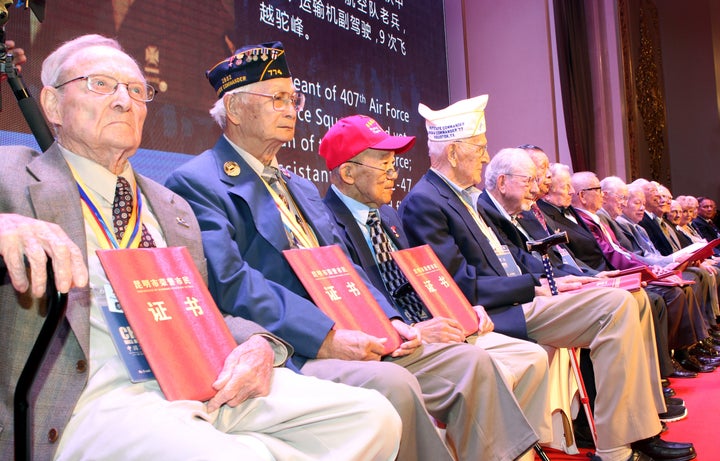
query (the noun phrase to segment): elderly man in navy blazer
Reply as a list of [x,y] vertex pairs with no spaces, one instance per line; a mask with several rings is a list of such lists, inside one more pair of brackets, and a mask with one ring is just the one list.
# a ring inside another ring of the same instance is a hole
[[[597,427],[597,457],[605,461],[645,459],[660,456],[670,459],[687,459],[694,456],[694,447],[666,442],[659,438],[661,427],[657,414],[665,411],[649,312],[638,312],[638,305],[630,294],[621,290],[591,289],[579,294],[560,294],[553,297],[546,281],[540,281],[514,259],[476,202],[480,192],[475,186],[480,182],[484,163],[488,161],[484,109],[488,99],[486,95],[455,103],[437,112],[421,104],[418,111],[426,120],[431,168],[402,201],[399,212],[410,243],[416,245],[426,243],[431,246],[472,304],[481,304],[487,309],[498,331],[522,335],[555,347],[589,347],[595,370],[603,370],[595,376],[598,392],[595,404],[595,420]],[[534,173],[507,170],[505,180],[519,187],[534,182]]]

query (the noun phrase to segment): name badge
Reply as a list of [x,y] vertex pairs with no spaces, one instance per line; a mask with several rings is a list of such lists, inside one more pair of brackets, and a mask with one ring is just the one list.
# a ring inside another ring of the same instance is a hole
[[513,277],[522,275],[522,272],[513,257],[507,245],[502,245],[494,251],[495,252],[502,265],[505,270],[507,276]]
[[569,265],[576,268],[576,269],[581,270],[580,268],[574,259],[566,249],[558,246],[557,248],[556,246],[557,251],[560,253],[562,260],[564,264]]
[[96,290],[93,295],[106,320],[111,337],[119,354],[123,361],[133,383],[142,382],[155,379],[146,358],[110,285],[106,284],[104,289]]

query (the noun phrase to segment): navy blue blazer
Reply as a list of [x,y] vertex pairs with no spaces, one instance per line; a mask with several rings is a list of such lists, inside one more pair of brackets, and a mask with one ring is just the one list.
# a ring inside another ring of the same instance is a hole
[[[479,229],[464,203],[443,179],[431,170],[426,173],[401,202],[399,212],[409,244],[413,246],[429,244],[472,305],[483,305],[493,321],[497,332],[528,340],[524,314],[521,304],[532,301],[535,295],[536,278],[528,272],[516,277],[508,277],[490,244]],[[493,227],[491,221],[486,217],[488,225]]]
[[[200,224],[204,250],[208,263],[209,288],[217,304],[224,313],[252,320],[291,344],[296,349],[291,361],[300,369],[308,358],[315,358],[322,343],[334,322],[317,308],[281,252],[289,248],[289,243],[276,205],[263,181],[222,136],[213,148],[192,159],[173,172],[166,181],[166,185],[189,202]],[[338,244],[347,252],[313,182],[291,173],[284,172],[284,179],[292,196],[322,245]],[[357,268],[388,317],[401,317],[384,296],[371,285],[361,268]],[[235,162],[240,170],[238,176],[229,176],[224,171],[225,162]]]

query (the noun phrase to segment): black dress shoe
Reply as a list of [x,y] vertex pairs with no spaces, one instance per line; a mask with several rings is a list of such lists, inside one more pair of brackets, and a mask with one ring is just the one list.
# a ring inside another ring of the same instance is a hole
[[720,357],[710,357],[702,355],[696,355],[695,357],[701,364],[708,365],[714,368],[717,368],[720,364]]
[[671,405],[680,406],[684,406],[685,403],[683,399],[679,398],[671,397],[666,397],[664,398],[666,405],[667,406]]
[[687,417],[687,408],[682,405],[666,405],[667,411],[658,415],[660,420],[663,422],[672,422],[681,420]]
[[659,435],[650,438],[635,442],[631,444],[633,450],[644,454],[654,460],[659,461],[689,461],[696,458],[696,452],[693,445],[689,443],[668,442],[661,439]]
[[672,372],[670,376],[676,378],[693,378],[697,377],[697,372],[691,369],[687,369],[680,364],[676,359],[672,359],[672,363],[674,371]]
[[714,371],[715,367],[703,364],[699,362],[696,357],[691,356],[687,356],[689,357],[679,359],[677,360],[680,365],[685,369],[693,372],[700,373],[709,373]]
[[700,356],[704,356],[714,358],[720,357],[720,353],[713,348],[708,346],[702,342],[699,342],[691,348],[689,351],[691,355]]
[[667,388],[665,387],[670,387],[671,383],[669,379],[666,377],[662,378],[661,379],[661,383],[662,387]]
[[676,395],[675,390],[670,387],[663,387],[663,391],[664,397],[672,397]]

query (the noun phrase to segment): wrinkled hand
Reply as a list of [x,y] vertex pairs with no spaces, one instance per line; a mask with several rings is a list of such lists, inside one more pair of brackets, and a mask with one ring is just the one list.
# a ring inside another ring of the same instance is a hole
[[472,307],[476,312],[478,316],[479,320],[478,327],[478,335],[480,335],[494,331],[494,324],[490,316],[486,312],[484,307],[480,305],[477,305]]
[[274,357],[274,352],[266,339],[261,336],[255,335],[234,349],[226,359],[223,368],[213,386],[218,392],[207,402],[207,411],[212,412],[218,409],[224,404],[234,407],[251,398],[264,396],[268,395],[271,386]]
[[392,357],[399,357],[411,354],[413,352],[422,344],[420,331],[416,328],[406,324],[397,318],[390,321],[395,329],[405,341],[394,351],[391,354]]
[[702,261],[700,265],[700,267],[701,267],[707,271],[712,275],[716,275],[718,271],[717,267],[707,261]]
[[603,271],[596,274],[595,277],[600,278],[610,278],[618,276],[620,272],[619,270],[613,270],[611,271]]
[[[88,282],[88,272],[81,251],[58,225],[15,214],[0,214],[0,255],[3,259],[14,288],[20,292],[25,292],[31,287],[33,297],[40,297],[44,294],[47,280],[46,266],[48,255],[51,259],[57,289],[65,294],[74,286],[83,288]],[[30,279],[28,281],[25,257],[30,265]]]
[[[12,40],[5,40],[6,50],[7,53],[12,53],[13,57],[13,64],[17,70],[19,74],[21,70],[21,65],[27,61],[27,58],[23,49],[21,48],[15,48],[15,42]],[[3,73],[2,78],[7,78]]]
[[422,340],[427,343],[457,343],[465,341],[465,337],[462,331],[460,323],[453,319],[438,317],[421,322],[415,324],[415,326],[420,332]]
[[541,279],[541,284],[540,286],[536,286],[534,287],[535,291],[535,296],[552,296],[552,293],[545,279]]
[[384,351],[384,343],[388,340],[385,338],[378,338],[357,330],[346,330],[341,329],[330,331],[323,342],[317,354],[317,358],[331,358],[347,360],[380,360]]

